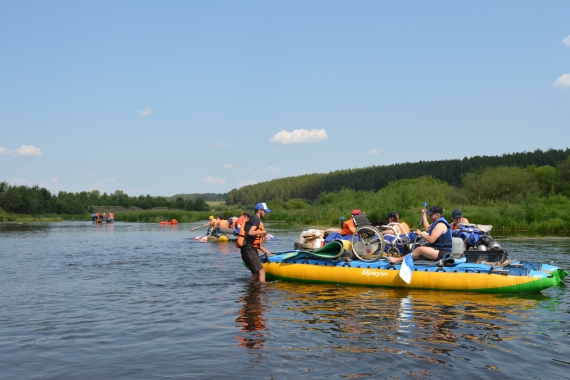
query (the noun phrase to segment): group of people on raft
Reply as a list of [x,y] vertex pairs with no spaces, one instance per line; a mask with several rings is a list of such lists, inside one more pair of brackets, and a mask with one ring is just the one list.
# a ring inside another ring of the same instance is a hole
[[227,219],[221,215],[217,217],[209,216],[209,221],[203,225],[208,228],[211,233],[219,234],[225,232],[229,230],[235,230],[239,228],[245,218],[250,218],[251,216],[245,210],[240,217],[233,216]]
[[98,220],[104,221],[108,223],[113,223],[114,221],[114,215],[113,213],[109,213],[107,216],[107,213],[103,213],[102,215],[99,213],[95,213],[93,214],[92,215],[92,221],[96,222],[97,223],[100,221]]
[[[215,218],[210,215],[209,222],[204,225],[213,228],[225,228],[240,227],[238,236],[237,245],[240,249],[242,259],[252,273],[250,282],[265,282],[266,276],[259,256],[262,252],[269,257],[271,253],[262,245],[267,233],[261,221],[271,210],[267,208],[266,203],[257,203],[254,208],[255,214],[251,217],[245,210],[240,217],[235,220],[231,217],[228,221],[222,217]],[[416,247],[410,254],[414,260],[422,259],[435,260],[441,259],[448,253],[452,252],[452,230],[459,229],[459,223],[469,223],[458,208],[452,211],[453,222],[449,223],[443,216],[443,208],[439,206],[433,206],[429,209],[423,208],[421,212],[422,221],[425,231],[421,231],[419,227],[415,232],[417,236],[423,238],[428,244]],[[392,230],[387,229],[383,232],[387,234],[393,233],[402,234],[411,232],[409,227],[405,222],[400,221],[398,212],[394,211],[388,213],[387,222],[393,226]],[[353,218],[343,222],[341,235],[353,235],[357,229]],[[387,257],[391,264],[403,262],[404,257]],[[361,214],[360,210],[356,209],[351,212],[353,217]]]
[[[464,218],[462,212],[458,209],[453,210],[452,214],[453,222],[449,223],[443,216],[443,208],[440,206],[433,206],[427,210],[424,208],[421,210],[422,222],[425,231],[416,228],[415,234],[420,238],[423,238],[428,244],[416,247],[410,254],[414,260],[426,259],[429,260],[439,260],[452,251],[452,231],[459,229],[459,223],[469,223],[468,219]],[[410,234],[410,227],[404,222],[399,220],[399,215],[395,210],[388,214],[387,221],[393,228],[384,230],[383,234]],[[343,227],[341,231],[341,235],[352,235],[356,232],[356,228],[353,218],[343,222]],[[403,262],[405,256],[400,257],[387,257],[391,264]],[[352,211],[352,217],[362,213],[357,209]]]

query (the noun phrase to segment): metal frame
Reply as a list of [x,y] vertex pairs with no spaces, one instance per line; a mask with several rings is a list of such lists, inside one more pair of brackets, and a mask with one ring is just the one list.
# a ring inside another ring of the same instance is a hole
[[[410,242],[409,236],[405,231],[403,227],[400,223],[391,223],[387,225],[376,228],[371,225],[358,226],[352,238],[352,250],[355,256],[360,260],[366,262],[372,262],[382,258],[391,257],[401,257],[401,252],[396,248],[399,244],[404,246]],[[389,230],[393,232],[394,239],[391,243],[384,238],[384,231]],[[397,234],[396,227],[399,227],[403,232],[404,237]],[[385,252],[386,244],[393,246]],[[359,241],[355,241],[355,236],[359,236]]]

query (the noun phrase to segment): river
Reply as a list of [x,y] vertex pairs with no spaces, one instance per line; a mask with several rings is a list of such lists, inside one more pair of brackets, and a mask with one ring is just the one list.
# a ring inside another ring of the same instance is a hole
[[[416,379],[459,377],[476,378],[566,378],[570,372],[570,275],[561,285],[533,294],[482,294],[274,282],[263,284],[248,284],[249,272],[243,267],[239,252],[232,243],[202,243],[192,238],[205,230],[189,231],[198,223],[169,226],[154,224],[123,223],[96,225],[82,221],[31,225],[0,225],[0,379],[234,379],[345,378],[358,377]],[[566,270],[570,268],[570,239],[495,237],[512,256],[525,260],[553,262]],[[301,230],[277,223],[267,225],[277,240],[265,243],[272,252],[290,250]]]

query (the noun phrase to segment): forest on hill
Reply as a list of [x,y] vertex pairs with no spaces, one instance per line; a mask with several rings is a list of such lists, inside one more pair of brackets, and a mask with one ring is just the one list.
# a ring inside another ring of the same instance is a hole
[[[282,221],[311,226],[339,226],[339,218],[349,218],[351,210],[357,208],[365,212],[371,221],[384,221],[389,211],[397,210],[403,220],[412,226],[416,223],[423,203],[443,206],[445,218],[451,218],[451,210],[458,207],[472,223],[493,225],[495,230],[512,231],[530,231],[538,233],[566,233],[570,231],[570,151],[550,150],[499,156],[492,161],[489,157],[392,165],[385,167],[359,169],[281,179],[246,187],[240,202],[228,192],[228,204],[212,208],[201,198],[184,200],[180,195],[173,201],[164,197],[130,196],[119,190],[109,194],[97,191],[74,193],[60,191],[57,195],[37,186],[12,186],[5,182],[0,182],[0,222],[17,220],[16,215],[78,215],[82,219],[96,207],[104,206],[108,207],[119,206],[136,211],[116,213],[115,219],[125,221],[156,222],[159,214],[185,222],[204,220],[213,210],[227,218],[245,209],[251,209],[256,202],[265,201],[272,211],[267,217],[268,221]],[[391,180],[380,188],[375,188],[389,178],[399,178],[406,173],[410,178]],[[504,162],[512,165],[497,165]],[[395,172],[400,167],[403,173]],[[437,172],[444,179],[436,177]]]
[[190,200],[194,201],[198,199],[201,199],[207,202],[225,202],[227,194],[225,193],[191,193],[187,194],[176,194],[172,196],[163,197],[170,201],[175,201],[179,198],[185,200]]
[[346,189],[358,191],[377,191],[398,180],[419,178],[425,176],[429,176],[444,182],[452,186],[460,186],[466,174],[503,166],[522,168],[530,166],[547,166],[556,167],[570,156],[570,149],[562,150],[551,149],[546,151],[538,149],[533,152],[512,153],[499,156],[476,156],[468,158],[434,161],[423,161],[412,163],[404,163],[382,166],[374,166],[357,169],[340,170],[325,174],[320,173],[276,179],[232,190],[227,193],[226,201],[228,205],[240,204],[245,205],[252,205],[261,200],[274,200],[287,201],[299,198],[314,201],[321,193],[336,192]]
[[430,176],[394,181],[377,191],[359,191],[345,188],[339,191],[322,193],[311,203],[303,199],[293,199],[288,201],[274,200],[266,201],[272,211],[268,216],[268,220],[276,220],[316,226],[339,226],[339,218],[349,218],[351,210],[358,209],[366,213],[370,221],[385,221],[389,212],[395,210],[413,229],[418,222],[422,206],[426,201],[430,206],[439,205],[444,208],[443,216],[450,220],[452,209],[459,208],[471,223],[494,225],[494,230],[507,231],[525,231],[529,233],[568,233],[570,229],[570,158],[554,166],[547,165],[539,166],[531,165],[524,168],[513,166],[490,167],[464,175],[460,186],[454,186]]

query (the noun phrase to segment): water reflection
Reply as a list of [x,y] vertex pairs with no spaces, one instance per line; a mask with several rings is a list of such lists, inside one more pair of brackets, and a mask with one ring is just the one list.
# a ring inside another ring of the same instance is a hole
[[444,292],[401,289],[370,288],[327,285],[309,285],[278,282],[272,284],[271,288],[278,293],[277,298],[272,294],[271,310],[278,315],[279,328],[303,332],[305,349],[310,350],[326,347],[344,351],[359,352],[381,352],[396,353],[415,359],[443,365],[450,365],[447,358],[465,360],[466,351],[475,352],[498,348],[499,342],[524,338],[534,333],[526,325],[535,323],[529,312],[549,297],[538,295],[504,295]]
[[114,227],[114,223],[93,223],[93,224],[95,227],[97,232],[102,232],[113,233]]
[[262,302],[264,287],[262,284],[255,283],[245,285],[245,294],[237,301],[242,304],[236,321],[240,329],[245,334],[241,336],[236,336],[239,345],[248,349],[259,349],[264,347],[266,339],[265,333],[266,329],[266,320],[264,316],[265,309]]

